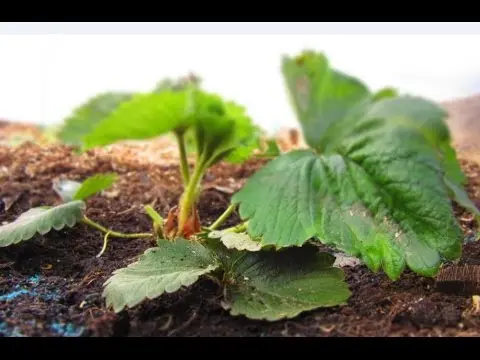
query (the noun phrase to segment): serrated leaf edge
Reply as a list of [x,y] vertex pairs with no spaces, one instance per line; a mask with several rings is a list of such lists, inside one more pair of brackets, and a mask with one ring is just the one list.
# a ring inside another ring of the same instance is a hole
[[[44,235],[48,233],[53,229],[57,231],[64,229],[66,227],[71,228],[82,218],[76,212],[69,215],[65,220],[58,224],[53,223],[46,227],[41,229],[37,228],[33,233],[31,232],[20,234],[24,236],[14,238],[11,242],[0,242],[0,247],[6,247],[12,245],[18,244],[18,243],[32,239],[37,234]],[[81,203],[78,209],[80,211],[80,215],[86,209],[86,205],[83,201],[79,200],[75,200],[53,207],[49,207],[47,211],[53,210],[76,202]],[[16,220],[6,224],[7,225],[13,224]],[[37,208],[32,208],[31,210]],[[43,207],[36,207],[41,208]]]

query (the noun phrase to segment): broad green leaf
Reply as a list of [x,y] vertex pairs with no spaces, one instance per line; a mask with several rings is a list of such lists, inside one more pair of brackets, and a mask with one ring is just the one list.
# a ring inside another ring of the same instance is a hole
[[253,240],[248,234],[244,233],[240,233],[229,231],[211,231],[208,235],[209,238],[215,239],[219,239],[224,244],[226,248],[231,249],[241,250],[256,251],[261,251],[262,247],[259,241]]
[[159,240],[158,247],[152,248],[146,251],[137,262],[132,264],[125,268],[116,270],[111,278],[106,281],[103,295],[106,299],[106,303],[108,307],[112,306],[115,312],[120,312],[126,307],[133,307],[148,299],[154,299],[165,293],[171,293],[177,291],[183,286],[189,286],[196,282],[200,276],[215,270],[219,265],[218,261],[209,250],[200,244],[182,239],[178,239],[174,241]]
[[[330,68],[324,56],[306,52],[298,59],[284,61],[284,73],[306,136],[316,151],[296,151],[273,160],[249,179],[243,189],[233,197],[232,202],[240,204],[239,211],[242,218],[248,220],[248,233],[253,237],[261,237],[263,245],[287,246],[301,245],[310,238],[316,238],[325,243],[334,245],[354,256],[358,256],[373,270],[383,269],[391,279],[397,279],[406,265],[418,273],[429,276],[436,274],[442,259],[457,259],[461,252],[462,232],[454,216],[449,196],[449,183],[456,185],[455,197],[460,197],[461,168],[450,145],[450,133],[445,121],[446,112],[431,101],[411,96],[397,96],[393,93],[373,96],[355,79],[340,76]],[[308,91],[295,85],[300,80],[309,84]]]
[[97,174],[90,177],[83,181],[78,189],[75,193],[73,197],[74,200],[83,200],[91,196],[112,186],[117,179],[117,173],[107,173],[105,174]]
[[448,178],[458,185],[463,183],[464,177],[454,151],[450,145],[450,133],[445,120],[448,114],[441,108],[434,103],[417,97],[409,96],[399,96],[397,91],[393,88],[387,87],[373,94],[359,80],[332,69],[324,54],[306,51],[296,58],[285,57],[283,61],[283,74],[307,142],[313,148],[327,152],[352,131],[352,123],[358,121],[358,112],[367,111],[370,118],[379,117],[397,123],[393,126],[410,126],[422,133],[430,144],[437,149],[442,160]]
[[85,103],[75,109],[71,115],[65,119],[63,124],[57,134],[58,138],[65,143],[71,145],[78,146],[82,145],[82,138],[91,131],[99,122],[105,118],[121,104],[131,99],[133,94],[129,93],[115,92],[108,92],[99,94],[85,102]]
[[76,223],[82,219],[85,208],[85,203],[81,201],[73,201],[54,207],[43,207],[33,208],[20,215],[16,220],[8,224],[0,226],[0,247],[3,247],[18,243],[22,241],[28,240],[34,237],[36,233],[43,235],[54,229],[58,231],[62,229],[66,226],[73,227]]
[[461,251],[462,232],[455,219],[435,151],[418,132],[407,127],[390,127],[388,120],[376,120],[357,122],[355,135],[345,138],[339,153],[318,155],[311,151],[296,151],[283,155],[272,161],[250,178],[242,189],[232,197],[232,203],[240,203],[239,212],[242,219],[248,219],[248,233],[253,237],[262,237],[262,245],[275,245],[279,247],[301,245],[310,238],[318,238],[324,243],[333,245],[353,256],[359,256],[373,271],[382,268],[391,279],[398,278],[405,264],[418,273],[431,276],[437,272],[442,257],[453,259],[458,257]]
[[358,80],[331,68],[328,59],[322,54],[317,54],[311,51],[306,51],[294,58],[283,57],[282,70],[291,100],[304,134],[307,144],[313,148],[322,149],[325,138],[325,134],[331,125],[345,117],[352,107],[370,95],[368,88]]
[[341,269],[332,267],[335,257],[326,253],[318,253],[316,249],[307,246],[302,248],[293,248],[283,251],[233,252],[227,264],[227,280],[226,307],[232,315],[244,315],[252,319],[274,321],[286,318],[293,318],[303,312],[323,307],[335,306],[345,304],[351,294],[348,286],[344,281],[344,275]]
[[117,109],[104,119],[88,134],[84,137],[84,149],[87,149],[98,146],[103,146],[125,140],[141,140],[148,139],[162,135],[172,131],[183,131],[192,125],[194,110],[192,92],[188,91],[168,91],[166,90],[160,93],[137,94],[129,101],[122,104]]
[[107,118],[100,122],[96,128],[85,137],[84,150],[96,146],[104,146],[122,140],[134,140],[147,139],[173,132],[184,132],[187,140],[194,139],[196,151],[200,160],[205,166],[209,166],[220,160],[240,161],[246,157],[253,151],[257,136],[256,128],[246,113],[244,108],[232,102],[227,102],[215,94],[206,93],[195,87],[187,87],[183,90],[164,90],[158,93],[136,95],[131,101],[123,104]]
[[371,107],[368,116],[372,118],[377,117],[388,119],[396,126],[401,126],[412,127],[421,133],[433,148],[437,149],[437,154],[444,172],[445,172],[445,184],[449,189],[452,185],[456,187],[452,192],[454,199],[462,206],[474,213],[478,212],[462,187],[465,183],[466,179],[451,143],[450,131],[445,121],[448,114],[441,108],[434,103],[417,97],[408,96],[404,96],[383,101]]

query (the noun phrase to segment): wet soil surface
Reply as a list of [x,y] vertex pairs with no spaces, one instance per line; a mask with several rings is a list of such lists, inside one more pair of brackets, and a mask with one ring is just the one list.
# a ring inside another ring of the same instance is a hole
[[[144,250],[153,245],[149,240],[112,238],[103,257],[96,257],[102,246],[102,235],[97,231],[81,224],[73,228],[55,231],[18,245],[0,249],[0,336],[278,336],[480,336],[480,312],[472,307],[472,294],[444,293],[436,288],[434,279],[421,277],[406,271],[398,282],[390,282],[383,273],[374,274],[363,266],[345,267],[346,277],[353,294],[346,306],[307,312],[295,319],[271,323],[232,316],[222,308],[219,299],[222,290],[210,280],[201,280],[192,286],[117,314],[106,309],[101,295],[104,281],[116,270],[134,261]],[[20,214],[33,206],[54,205],[60,201],[52,187],[53,180],[64,178],[80,180],[96,173],[114,171],[120,175],[119,181],[110,189],[88,200],[87,216],[112,229],[124,232],[149,232],[151,224],[143,209],[143,204],[152,204],[164,217],[175,204],[182,190],[177,166],[146,165],[129,161],[122,162],[120,157],[100,152],[77,155],[65,147],[55,146],[47,148],[26,144],[16,148],[0,147],[0,223],[12,221]],[[217,164],[207,175],[204,182],[205,188],[200,201],[201,222],[208,225],[226,209],[231,194],[243,185],[245,179],[263,165],[264,160],[255,160],[242,165]],[[480,264],[480,242],[474,242],[476,224],[471,216],[454,208],[467,238],[460,264]],[[480,199],[480,167],[464,160],[463,165],[469,177],[468,190],[473,199]],[[226,224],[232,226],[239,220],[235,213]]]

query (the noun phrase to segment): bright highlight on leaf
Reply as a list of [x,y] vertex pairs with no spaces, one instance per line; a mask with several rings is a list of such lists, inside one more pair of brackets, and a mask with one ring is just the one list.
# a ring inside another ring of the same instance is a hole
[[[435,275],[443,259],[457,259],[461,252],[462,232],[454,216],[449,196],[450,184],[460,185],[461,171],[450,143],[450,133],[444,121],[446,113],[432,102],[413,96],[398,96],[394,91],[372,94],[360,81],[332,69],[323,55],[307,52],[294,59],[285,58],[283,70],[291,96],[307,141],[315,151],[295,151],[280,156],[258,171],[232,199],[232,203],[239,203],[239,212],[243,220],[248,220],[249,236],[262,238],[262,244],[283,247],[303,244],[311,238],[333,245],[353,256],[358,256],[373,270],[383,269],[391,279],[397,279],[406,266],[420,274],[428,276]],[[456,200],[466,205],[466,195],[459,186],[454,190]]]
[[177,291],[183,286],[189,286],[196,282],[202,274],[206,274],[214,270],[220,265],[217,259],[202,245],[182,239],[178,239],[173,242],[161,239],[158,243],[158,247],[149,249],[140,257],[139,261],[125,268],[115,271],[113,276],[105,283],[105,289],[103,295],[106,299],[107,306],[112,306],[115,312],[123,310],[126,306],[132,308],[147,299],[153,299],[165,293],[171,293]]
[[72,201],[75,195],[75,194],[81,186],[82,184],[79,182],[71,180],[57,180],[59,181],[54,181],[52,188],[59,195],[63,201],[63,202],[67,202]]
[[244,233],[240,233],[229,231],[211,231],[208,235],[209,238],[215,239],[219,239],[224,244],[226,248],[231,249],[241,250],[256,251],[261,251],[262,247],[259,241],[253,240],[248,234]]
[[117,173],[108,173],[106,174],[100,174],[94,175],[90,177],[83,181],[81,185],[75,193],[73,197],[74,200],[83,200],[89,197],[110,187],[114,184],[117,179]]
[[21,215],[14,221],[8,224],[0,226],[0,248],[31,239],[38,233],[43,235],[49,232],[53,229],[60,230],[66,227],[73,227],[76,223],[82,219],[85,208],[85,203],[81,201],[74,201],[54,207],[46,207],[32,208]]

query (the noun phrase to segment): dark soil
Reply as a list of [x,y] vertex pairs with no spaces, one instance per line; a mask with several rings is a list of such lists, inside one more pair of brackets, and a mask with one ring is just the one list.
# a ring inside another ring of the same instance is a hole
[[[231,316],[220,305],[221,288],[208,280],[202,280],[190,287],[148,302],[117,315],[107,310],[101,297],[103,283],[113,271],[134,261],[138,255],[153,244],[144,239],[112,239],[103,257],[95,257],[102,247],[102,235],[83,224],[74,228],[50,233],[24,243],[0,249],[0,336],[370,336],[480,336],[480,312],[476,313],[472,307],[472,294],[451,294],[438,291],[434,279],[420,277],[407,271],[398,282],[390,282],[383,273],[374,274],[363,266],[345,268],[347,280],[353,293],[347,306],[311,311],[291,320],[272,323]],[[164,217],[176,202],[182,190],[177,166],[142,165],[131,161],[121,161],[106,152],[89,153],[79,156],[64,147],[43,148],[27,144],[17,148],[0,147],[0,222],[12,221],[21,213],[34,206],[55,204],[60,200],[52,189],[52,181],[59,178],[81,180],[95,173],[115,171],[121,176],[119,182],[107,191],[88,200],[88,216],[106,226],[122,232],[150,232],[150,222],[143,210],[143,204],[152,204]],[[258,160],[241,165],[218,164],[208,173],[200,203],[200,213],[203,224],[209,224],[225,210],[232,192],[238,189],[247,177],[264,164]],[[470,182],[467,189],[474,199],[480,199],[480,167],[463,161]],[[480,242],[466,241],[461,264],[480,264]],[[474,240],[476,225],[471,216],[456,208],[456,213],[468,240]],[[234,214],[225,225],[232,225],[239,219]]]

